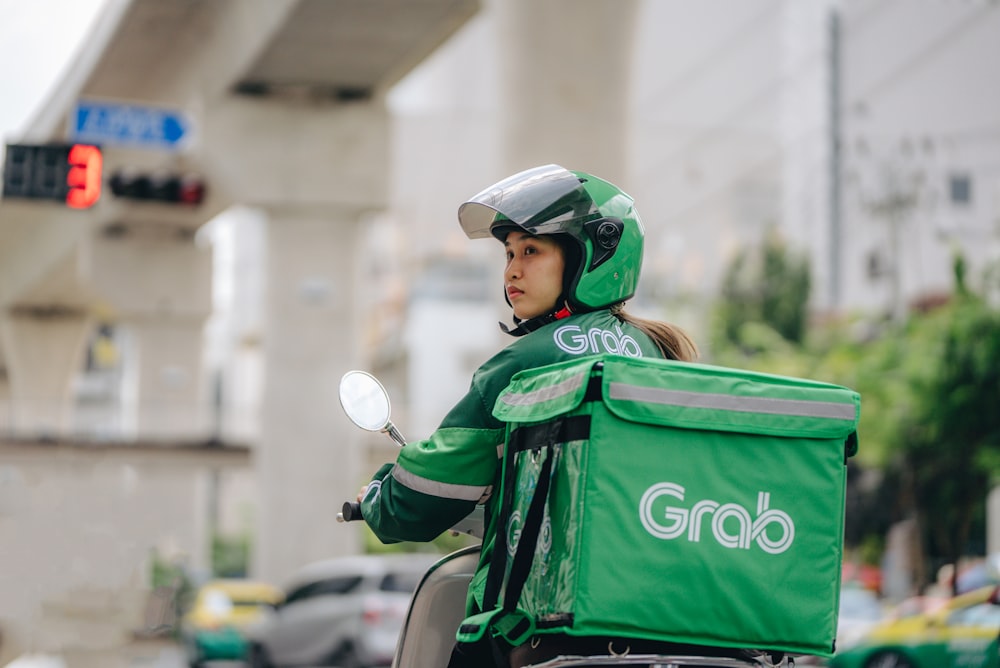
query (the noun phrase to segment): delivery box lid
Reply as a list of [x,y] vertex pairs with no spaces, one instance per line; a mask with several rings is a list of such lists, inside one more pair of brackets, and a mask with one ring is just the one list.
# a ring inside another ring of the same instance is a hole
[[621,419],[640,423],[689,429],[735,432],[778,436],[847,439],[849,456],[856,450],[856,431],[860,413],[860,395],[850,389],[824,382],[709,365],[668,360],[599,355],[518,372],[496,402],[493,415],[504,422],[528,423],[546,421],[576,408],[582,403],[594,377],[600,381],[600,397],[611,412]]

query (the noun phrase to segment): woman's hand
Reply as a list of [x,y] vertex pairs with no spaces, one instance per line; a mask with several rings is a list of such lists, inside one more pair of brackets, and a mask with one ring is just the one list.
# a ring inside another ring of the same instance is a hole
[[367,491],[368,487],[368,485],[364,485],[360,490],[357,496],[357,503],[361,503]]

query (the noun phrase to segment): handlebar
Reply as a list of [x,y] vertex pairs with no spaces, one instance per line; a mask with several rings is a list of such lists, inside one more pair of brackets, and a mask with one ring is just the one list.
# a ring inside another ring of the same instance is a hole
[[348,522],[352,521],[363,520],[360,503],[356,502],[345,502],[342,507],[342,511],[337,514],[337,522]]
[[[450,529],[453,534],[465,534],[482,540],[484,536],[485,520],[485,506],[477,505],[468,516],[459,521]],[[336,518],[337,522],[347,522],[364,520],[359,502],[345,502]]]

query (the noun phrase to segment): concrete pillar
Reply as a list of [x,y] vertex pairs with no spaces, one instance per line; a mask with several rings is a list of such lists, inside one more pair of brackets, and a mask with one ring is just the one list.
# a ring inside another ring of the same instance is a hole
[[8,416],[10,432],[16,436],[54,436],[67,433],[72,428],[72,407],[70,401],[71,380],[80,367],[85,340],[91,323],[87,314],[81,310],[16,307],[0,316],[0,343],[3,347],[6,360],[10,398]]
[[199,246],[190,234],[177,230],[168,233],[150,226],[142,227],[136,225],[91,238],[85,245],[85,272],[87,279],[108,305],[123,331],[126,349],[122,392],[123,406],[123,433],[134,437],[159,439],[177,437],[209,436],[211,427],[204,392],[201,363],[202,331],[211,309],[211,249]]
[[501,77],[504,130],[500,145],[506,148],[505,164],[509,172],[554,161],[568,168],[589,171],[623,185],[626,179],[628,125],[635,22],[638,10],[637,0],[553,0],[540,3],[533,0],[508,0],[496,3],[501,37]]
[[[306,562],[360,552],[363,527],[335,523],[335,517],[343,502],[352,499],[366,477],[359,467],[362,432],[349,423],[339,405],[337,393],[340,376],[349,369],[364,366],[360,336],[362,329],[357,308],[359,240],[367,214],[386,208],[389,170],[389,123],[383,99],[345,104],[331,101],[229,98],[213,106],[205,119],[203,156],[222,188],[234,199],[267,213],[265,312],[263,319],[264,387],[260,412],[260,440],[255,445],[255,470],[260,491],[257,528],[251,566],[252,576],[280,583]],[[233,146],[239,146],[239,159],[233,159]]]
[[8,365],[6,361],[3,357],[5,353],[2,341],[2,335],[0,335],[0,434],[9,433],[11,426],[11,396]]
[[361,432],[346,421],[338,400],[339,378],[358,361],[360,328],[355,324],[358,221],[361,213],[347,207],[268,207],[266,328],[263,339],[267,367],[262,409],[261,444],[256,453],[256,466],[262,501],[254,571],[256,576],[279,582],[304,563],[360,551],[360,527],[335,523],[335,516],[343,501],[353,499],[360,484],[359,452]]

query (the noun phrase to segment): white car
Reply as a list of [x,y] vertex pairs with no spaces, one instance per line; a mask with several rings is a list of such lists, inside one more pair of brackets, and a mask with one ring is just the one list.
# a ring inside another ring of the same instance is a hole
[[[836,637],[836,652],[842,652],[856,645],[870,629],[886,617],[885,609],[878,595],[869,589],[847,585],[841,589]],[[795,662],[796,666],[828,666],[828,660],[812,655],[804,655],[796,658]]]
[[846,587],[841,591],[836,644],[837,651],[844,651],[856,645],[870,629],[886,617],[885,609],[877,595],[869,589]]
[[394,554],[344,557],[310,564],[296,573],[285,588],[285,600],[261,622],[247,630],[251,666],[255,668],[290,666],[335,666],[358,668],[390,665],[411,598],[422,576],[441,556],[436,554]]

